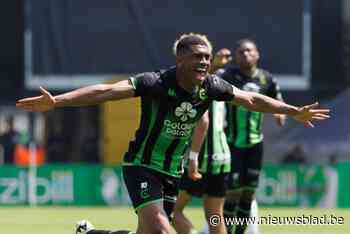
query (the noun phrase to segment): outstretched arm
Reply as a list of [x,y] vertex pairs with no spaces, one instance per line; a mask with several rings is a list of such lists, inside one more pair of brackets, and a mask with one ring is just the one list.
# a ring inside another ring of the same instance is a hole
[[129,80],[124,80],[111,84],[101,84],[89,86],[77,89],[60,95],[54,96],[46,90],[41,87],[40,86],[40,90],[42,95],[34,97],[26,98],[17,101],[16,104],[17,107],[30,111],[41,112],[47,111],[57,107],[64,107],[83,106],[94,105],[102,103],[107,101],[123,99],[133,97],[135,93],[134,89]]
[[201,175],[198,171],[198,155],[201,149],[203,143],[206,136],[209,125],[209,117],[208,112],[207,110],[199,121],[195,129],[194,130],[192,137],[191,149],[189,157],[189,162],[188,175],[192,180],[196,180],[201,179]]
[[233,102],[238,105],[242,105],[248,109],[252,111],[271,113],[282,114],[290,115],[296,120],[303,123],[309,127],[314,127],[311,121],[318,120],[324,120],[330,117],[328,114],[331,111],[328,109],[317,109],[318,103],[307,105],[302,107],[298,107],[276,100],[264,95],[258,93],[250,92],[245,91],[234,88],[234,98]]

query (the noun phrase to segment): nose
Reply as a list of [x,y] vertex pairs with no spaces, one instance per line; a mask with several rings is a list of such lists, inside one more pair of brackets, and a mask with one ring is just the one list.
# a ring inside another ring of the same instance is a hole
[[248,56],[249,54],[249,50],[248,52],[247,50],[243,52],[244,57],[245,56]]
[[210,63],[210,59],[205,56],[201,56],[200,63],[203,64],[209,64]]

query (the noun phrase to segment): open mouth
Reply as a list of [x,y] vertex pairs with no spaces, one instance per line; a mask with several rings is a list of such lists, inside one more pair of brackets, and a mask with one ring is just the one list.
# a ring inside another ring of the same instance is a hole
[[195,67],[195,71],[198,75],[202,76],[206,76],[207,74],[207,68],[201,67],[197,67],[196,69]]

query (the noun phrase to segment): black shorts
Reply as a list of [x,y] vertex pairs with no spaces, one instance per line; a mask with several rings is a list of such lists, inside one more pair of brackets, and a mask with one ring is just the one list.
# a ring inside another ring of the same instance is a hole
[[175,204],[178,193],[179,178],[173,177],[162,173],[155,170],[140,166],[123,166],[123,178],[133,205],[133,206],[136,211],[141,208],[148,204],[153,203],[158,201],[163,202],[164,209],[169,217],[172,212],[173,208]]
[[263,144],[262,142],[248,148],[242,148],[230,147],[231,151],[231,172],[226,181],[228,191],[233,190],[242,189],[242,188],[255,190],[258,185],[259,177],[262,165],[263,153]]
[[223,174],[219,174],[215,175],[206,173],[207,174],[202,174],[202,179],[195,181],[194,181],[188,177],[188,173],[186,169],[185,172],[182,177],[180,181],[180,190],[183,190],[193,196],[200,197],[204,195],[205,195],[213,197],[225,197],[226,189],[225,180],[226,175],[227,177],[227,173]]

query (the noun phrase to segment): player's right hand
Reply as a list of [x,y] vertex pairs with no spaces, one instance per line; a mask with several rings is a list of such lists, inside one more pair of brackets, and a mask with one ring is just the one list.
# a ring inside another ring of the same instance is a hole
[[28,98],[21,99],[16,102],[16,107],[29,111],[38,112],[43,112],[48,111],[54,108],[56,103],[55,99],[48,91],[41,87],[40,86],[40,91],[42,95]]
[[189,160],[188,174],[189,178],[195,181],[201,179],[202,177],[202,176],[198,171],[198,161],[196,160]]
[[195,172],[189,172],[189,175],[188,175],[190,179],[194,180],[195,181],[199,180],[203,177],[202,176],[198,171],[193,171]]

